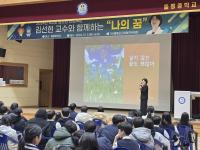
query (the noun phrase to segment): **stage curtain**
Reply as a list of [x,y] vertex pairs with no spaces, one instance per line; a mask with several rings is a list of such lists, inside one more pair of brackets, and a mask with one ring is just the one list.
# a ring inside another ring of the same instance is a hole
[[172,81],[174,90],[183,90],[200,91],[200,13],[192,13],[191,15],[190,13],[189,33],[173,34],[172,37]]
[[[196,91],[200,91],[200,25],[200,13],[191,13],[190,16],[189,29],[189,33],[173,34],[172,37],[172,61],[171,65],[172,71],[172,87],[171,94],[172,92],[171,101],[171,111],[175,110],[174,109],[174,100],[173,95],[174,90]],[[193,105],[193,110],[199,109],[199,105],[194,104],[196,105]]]
[[70,63],[70,39],[61,39],[57,40],[54,40],[54,54],[53,73],[53,79],[52,102],[52,106],[55,107],[63,107],[68,105],[68,100],[69,82]]

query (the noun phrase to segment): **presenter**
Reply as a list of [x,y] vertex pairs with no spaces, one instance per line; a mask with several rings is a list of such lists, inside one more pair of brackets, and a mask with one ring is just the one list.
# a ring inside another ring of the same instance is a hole
[[140,98],[140,110],[143,116],[146,115],[147,111],[147,107],[148,97],[148,87],[147,83],[148,85],[148,80],[145,78],[143,78],[141,83],[140,86],[141,95]]

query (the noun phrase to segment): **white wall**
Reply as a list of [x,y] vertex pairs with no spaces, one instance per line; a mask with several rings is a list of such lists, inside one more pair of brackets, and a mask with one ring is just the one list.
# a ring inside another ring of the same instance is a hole
[[4,101],[5,105],[9,105],[13,102],[17,102],[22,106],[37,106],[38,104],[39,86],[39,69],[52,69],[53,67],[53,40],[29,40],[25,41],[25,40],[20,44],[15,41],[11,41],[7,40],[6,33],[7,35],[7,27],[3,26],[0,26],[0,48],[3,48],[7,50],[6,53],[6,57],[4,58],[0,58],[0,62],[22,63],[28,64],[28,87],[0,87],[0,100]]

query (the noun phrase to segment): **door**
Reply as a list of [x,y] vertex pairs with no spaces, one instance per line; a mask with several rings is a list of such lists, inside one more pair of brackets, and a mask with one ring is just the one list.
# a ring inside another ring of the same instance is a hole
[[52,70],[40,69],[39,78],[39,107],[51,107],[52,99],[52,86],[53,76],[53,72]]

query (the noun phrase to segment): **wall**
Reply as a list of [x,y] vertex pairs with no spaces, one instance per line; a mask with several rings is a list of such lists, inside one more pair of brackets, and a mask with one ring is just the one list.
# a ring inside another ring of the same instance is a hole
[[53,67],[53,40],[35,40],[23,41],[21,44],[15,41],[9,41],[6,39],[6,35],[7,27],[3,26],[0,26],[0,47],[3,48],[7,49],[5,58],[0,58],[0,62],[1,62],[23,63],[28,64],[28,87],[0,87],[0,100],[4,101],[5,105],[9,105],[13,102],[17,102],[22,106],[37,106],[38,104],[39,86],[39,69],[52,69]]

